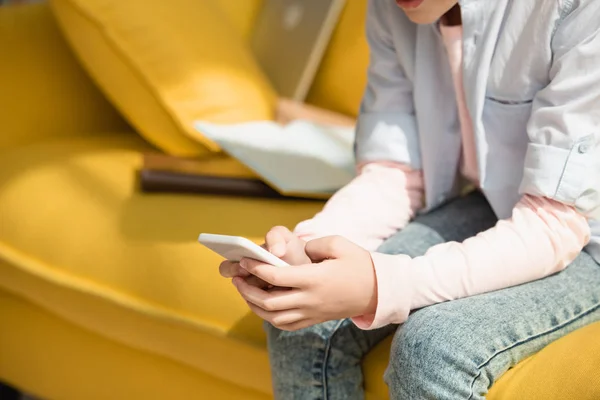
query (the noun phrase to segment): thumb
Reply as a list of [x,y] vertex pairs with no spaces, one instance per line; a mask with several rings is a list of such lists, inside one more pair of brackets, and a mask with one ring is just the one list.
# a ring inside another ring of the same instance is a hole
[[287,247],[287,243],[294,238],[293,234],[290,230],[285,227],[281,226],[276,226],[270,230],[267,234],[265,238],[265,243],[267,250],[277,257],[282,257],[285,255]]
[[313,262],[319,262],[330,259],[337,259],[342,257],[352,250],[352,243],[346,239],[340,236],[330,236],[310,241],[306,244],[305,251],[306,253]]

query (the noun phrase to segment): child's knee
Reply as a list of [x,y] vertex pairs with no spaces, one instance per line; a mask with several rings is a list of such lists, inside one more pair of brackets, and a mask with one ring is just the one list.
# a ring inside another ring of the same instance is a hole
[[466,349],[473,344],[470,340],[469,322],[454,313],[447,313],[435,307],[429,307],[414,314],[398,329],[392,345],[389,364],[385,374],[385,380],[389,387],[392,398],[408,398],[412,399],[427,398],[445,399],[468,398],[470,394],[472,376],[478,371],[476,357],[477,349]]

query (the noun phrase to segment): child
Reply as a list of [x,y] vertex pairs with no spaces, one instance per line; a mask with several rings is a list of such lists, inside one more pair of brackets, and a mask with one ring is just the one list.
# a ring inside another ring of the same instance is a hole
[[[356,153],[360,175],[335,195],[313,219],[300,223],[293,233],[279,226],[267,234],[266,244],[271,252],[298,266],[282,269],[249,260],[221,265],[222,274],[229,277],[254,312],[266,320],[275,394],[277,398],[363,399],[361,358],[390,333],[395,335],[385,379],[392,399],[483,399],[494,381],[513,365],[575,329],[600,319],[600,67],[600,1],[478,0],[370,0],[368,8],[367,37],[372,51],[367,86],[357,126]],[[478,189],[466,195],[464,181]]]

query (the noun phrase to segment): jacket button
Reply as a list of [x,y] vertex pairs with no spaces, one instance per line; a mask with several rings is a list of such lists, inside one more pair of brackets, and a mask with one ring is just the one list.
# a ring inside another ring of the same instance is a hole
[[590,150],[591,146],[588,140],[585,142],[579,145],[578,150],[579,153],[584,154],[588,152]]

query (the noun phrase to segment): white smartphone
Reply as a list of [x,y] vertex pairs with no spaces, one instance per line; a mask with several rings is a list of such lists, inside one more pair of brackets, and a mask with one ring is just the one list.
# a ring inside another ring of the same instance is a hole
[[237,236],[210,234],[203,233],[199,235],[198,241],[202,244],[228,260],[233,261],[239,261],[243,258],[250,258],[279,267],[287,267],[289,264],[275,256],[268,251],[248,239]]

